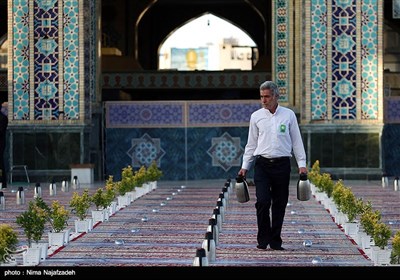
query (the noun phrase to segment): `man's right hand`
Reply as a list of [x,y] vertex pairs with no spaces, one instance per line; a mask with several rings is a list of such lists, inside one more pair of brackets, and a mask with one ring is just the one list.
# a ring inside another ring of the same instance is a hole
[[246,177],[247,170],[242,168],[242,169],[239,170],[238,175],[245,177]]

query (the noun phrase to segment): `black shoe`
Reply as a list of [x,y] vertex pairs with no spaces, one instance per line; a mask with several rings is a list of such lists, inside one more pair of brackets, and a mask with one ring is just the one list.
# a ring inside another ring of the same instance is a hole
[[285,250],[285,248],[281,247],[271,247],[272,250]]
[[267,249],[267,245],[263,246],[264,245],[257,245],[257,248],[262,250],[266,250]]

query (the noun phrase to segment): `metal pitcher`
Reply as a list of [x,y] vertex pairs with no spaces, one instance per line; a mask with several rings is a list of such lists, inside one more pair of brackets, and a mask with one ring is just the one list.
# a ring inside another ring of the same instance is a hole
[[394,191],[399,191],[399,177],[396,176],[394,180]]
[[25,204],[25,196],[23,187],[18,187],[18,189],[16,195],[16,201],[17,205],[20,205]]
[[385,174],[383,174],[382,177],[382,188],[384,188],[388,187],[388,176]]
[[217,220],[214,218],[210,218],[209,220],[209,224],[207,228],[207,232],[208,231],[213,233],[213,238],[215,242],[216,245],[220,244],[219,243],[219,232],[217,224]]
[[204,248],[198,248],[196,251],[196,255],[193,262],[193,266],[197,266],[201,267],[204,266],[208,266],[208,260],[206,256],[206,252]]
[[42,197],[42,192],[41,188],[40,183],[36,183],[35,187],[34,188],[34,198],[38,198]]
[[311,190],[310,183],[309,181],[306,173],[301,173],[297,185],[297,196],[298,200],[302,201],[306,201],[310,199],[311,197]]
[[79,183],[78,176],[75,175],[72,180],[72,188],[75,189],[79,189],[80,185],[79,187]]
[[62,183],[61,184],[61,190],[64,192],[69,192],[69,181],[68,183],[67,179],[63,179]]
[[52,181],[49,186],[49,195],[51,196],[55,196],[56,194],[56,183],[53,181]]
[[5,199],[4,195],[2,191],[0,191],[0,210],[5,210]]
[[210,232],[206,232],[205,237],[202,244],[202,248],[204,248],[206,253],[207,258],[209,263],[215,261],[216,259],[216,247],[215,242],[213,238],[213,234]]

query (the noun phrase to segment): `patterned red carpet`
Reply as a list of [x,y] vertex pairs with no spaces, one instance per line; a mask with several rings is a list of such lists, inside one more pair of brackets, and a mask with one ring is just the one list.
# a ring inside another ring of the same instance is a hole
[[[94,266],[99,267],[191,267],[197,251],[201,246],[220,193],[226,180],[212,180],[210,181],[176,182],[159,182],[156,189],[139,198],[128,206],[119,210],[106,221],[97,223],[89,233],[75,234],[67,245],[56,250],[46,259],[40,262],[39,267],[67,267],[71,266],[90,267]],[[353,240],[344,233],[343,229],[337,226],[326,209],[312,197],[309,201],[299,201],[296,197],[296,182],[292,182],[289,203],[287,209],[283,231],[283,236],[285,251],[260,250],[256,248],[256,231],[254,187],[250,187],[251,200],[245,204],[237,202],[235,192],[229,191],[226,195],[225,215],[218,237],[216,248],[216,260],[209,263],[210,267],[365,267],[372,267],[373,263]],[[382,211],[382,219],[391,225],[394,231],[400,227],[400,193],[390,188],[383,189],[379,182],[366,182],[353,181],[345,183],[359,196],[371,201],[374,207]],[[27,203],[33,196],[33,189],[29,187],[24,190],[26,201],[24,205],[15,205],[15,191],[11,187],[4,191],[7,204],[6,210],[1,211],[0,223],[10,223],[18,230],[21,243],[25,243],[25,236],[15,223],[15,217],[27,208]],[[73,190],[67,192],[57,191],[56,196],[50,196],[44,189],[43,197],[46,201],[57,200],[67,206]],[[70,217],[69,226],[74,232],[74,217]],[[94,192],[97,186],[90,186],[90,192]]]

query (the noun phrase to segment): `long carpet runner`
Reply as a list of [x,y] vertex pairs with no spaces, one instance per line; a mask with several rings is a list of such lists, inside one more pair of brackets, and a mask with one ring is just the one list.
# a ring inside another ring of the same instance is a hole
[[[120,209],[107,220],[96,224],[91,232],[74,235],[68,244],[53,251],[49,257],[39,263],[38,267],[157,267],[191,267],[197,251],[201,246],[220,193],[226,182],[225,180],[209,180],[211,181],[173,182],[159,182],[156,189],[137,199],[126,207]],[[335,224],[329,212],[313,197],[308,201],[298,201],[296,197],[296,182],[291,182],[289,201],[282,232],[284,251],[260,250],[256,248],[255,188],[250,186],[250,201],[246,203],[237,202],[231,183],[226,199],[224,221],[218,236],[219,241],[216,247],[216,260],[208,263],[210,267],[357,267],[372,267],[373,263],[353,240],[345,234],[342,228]],[[393,226],[393,230],[398,229],[400,224],[399,192],[381,188],[378,182],[357,182],[348,182],[357,195],[371,201],[374,206],[382,211],[383,219]],[[15,205],[15,193],[8,191],[5,193],[8,209],[1,211],[0,223],[9,223],[18,230],[19,240],[23,243],[25,238],[22,231],[15,223],[15,217],[27,208],[27,202],[23,205]],[[57,192],[57,196],[50,196],[44,192],[43,197],[46,201],[58,200],[67,206],[73,190],[69,192]],[[25,197],[28,202],[33,196],[33,189],[25,188]],[[73,227],[76,217],[72,216],[68,225],[74,231]],[[89,192],[94,193],[96,188],[92,187]],[[43,235],[44,242],[48,236]]]

